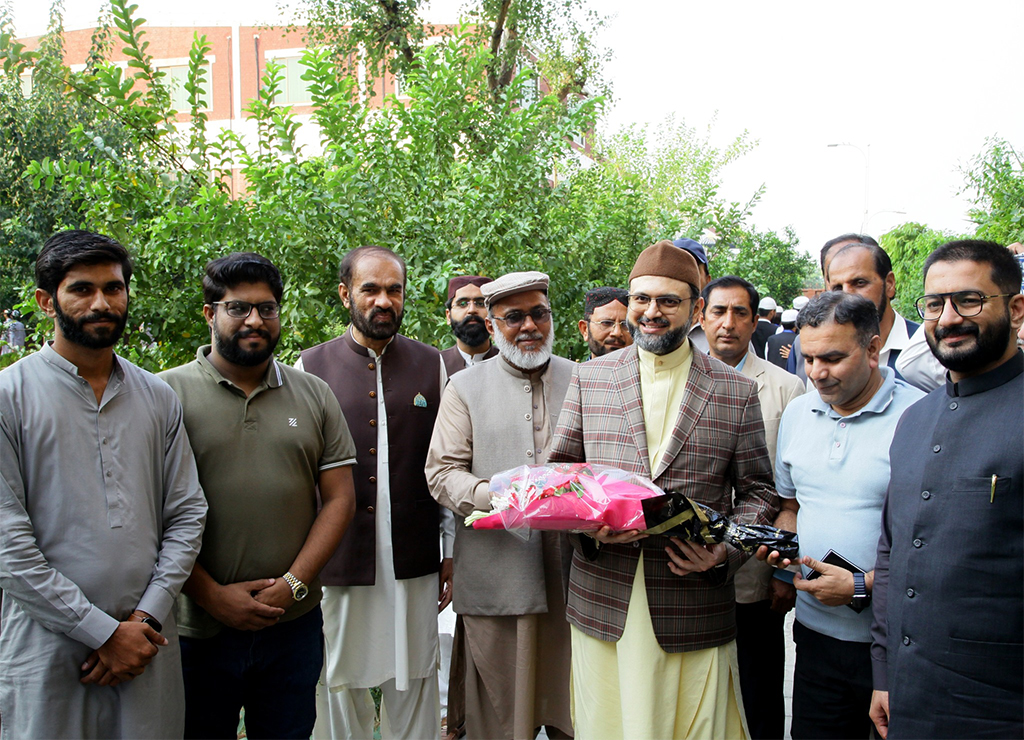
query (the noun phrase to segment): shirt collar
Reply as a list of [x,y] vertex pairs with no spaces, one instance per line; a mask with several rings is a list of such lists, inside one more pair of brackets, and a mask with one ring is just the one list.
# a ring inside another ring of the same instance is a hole
[[[45,342],[41,350],[41,354],[44,360],[50,364],[76,377],[80,377],[78,367],[58,353],[52,346],[52,339]],[[125,376],[124,368],[120,365],[118,356],[114,353],[113,358],[112,377],[123,381]]]
[[883,382],[869,401],[861,408],[849,415],[845,416],[839,414],[821,399],[820,395],[815,389],[813,399],[811,403],[811,411],[815,413],[824,413],[831,418],[849,420],[863,414],[883,414],[891,403],[896,389],[896,382],[894,370],[886,366],[880,366],[879,370],[882,376]]
[[894,322],[886,341],[880,351],[883,354],[891,350],[903,350],[910,344],[910,337],[907,330],[907,324],[906,319],[899,315],[894,308]]
[[739,363],[734,368],[737,372],[742,373],[748,358],[750,354],[749,349],[743,356]]
[[690,341],[686,340],[678,348],[667,354],[663,355],[658,355],[638,347],[637,350],[639,359],[641,364],[652,372],[669,370],[674,369],[682,365],[691,355]]
[[1019,348],[1010,359],[993,369],[981,375],[962,380],[958,383],[954,383],[947,372],[946,376],[946,394],[951,397],[959,397],[973,395],[997,388],[1024,373],[1024,353]]
[[[232,387],[238,387],[222,375],[210,361],[208,357],[212,349],[212,345],[201,345],[197,351],[197,361],[202,369],[214,378],[215,382]],[[262,384],[269,388],[277,388],[283,385],[284,379],[276,359],[272,357],[270,361]]]
[[350,340],[351,344],[356,351],[374,358],[380,357],[384,355],[397,334],[392,336],[379,354],[373,350],[361,344],[355,340],[351,325],[346,332],[346,336]]

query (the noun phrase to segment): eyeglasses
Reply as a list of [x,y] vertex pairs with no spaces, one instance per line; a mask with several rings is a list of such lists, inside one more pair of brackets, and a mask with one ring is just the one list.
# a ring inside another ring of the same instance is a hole
[[552,312],[547,308],[539,307],[533,309],[529,312],[525,313],[521,311],[510,311],[503,317],[491,316],[492,319],[504,322],[511,329],[517,329],[521,327],[528,316],[532,319],[535,325],[547,324],[550,321]]
[[221,305],[225,307],[225,311],[229,317],[240,319],[245,319],[249,317],[253,308],[256,308],[260,317],[265,320],[277,319],[280,314],[280,304],[273,302],[267,302],[256,304],[243,301],[221,301],[212,303],[209,305]]
[[628,332],[628,323],[625,321],[602,320],[600,321],[588,321],[588,323],[598,325],[608,332],[612,331],[616,325],[624,332]]
[[486,303],[485,299],[481,297],[481,298],[470,299],[466,298],[461,298],[454,302],[454,305],[461,309],[467,309],[471,304],[477,308],[483,309],[486,308]]
[[1004,297],[1016,294],[1004,294],[984,295],[979,291],[967,290],[956,292],[924,295],[916,300],[915,304],[918,312],[922,319],[929,321],[938,320],[942,314],[947,298],[949,299],[955,312],[963,318],[969,318],[980,314],[983,308],[985,300],[996,297]]
[[680,306],[683,302],[692,300],[692,297],[683,298],[667,295],[663,296],[653,297],[643,294],[629,294],[628,297],[630,309],[641,313],[646,311],[653,300],[663,315],[671,315],[677,312]]

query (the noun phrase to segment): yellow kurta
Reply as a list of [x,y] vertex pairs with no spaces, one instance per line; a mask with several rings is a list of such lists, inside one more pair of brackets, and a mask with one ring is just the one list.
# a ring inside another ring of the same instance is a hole
[[[688,653],[666,653],[657,642],[650,617],[641,555],[631,594],[623,635],[617,642],[601,641],[571,626],[574,727],[578,740],[658,740],[692,738],[748,738],[740,697],[735,643]],[[672,353],[660,356],[638,349],[645,424],[652,471],[664,453],[678,414],[693,357],[688,341]]]

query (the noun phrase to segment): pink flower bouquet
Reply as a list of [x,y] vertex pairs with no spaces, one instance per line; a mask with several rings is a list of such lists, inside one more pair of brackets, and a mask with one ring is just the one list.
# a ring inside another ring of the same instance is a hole
[[646,528],[641,500],[663,495],[663,491],[646,479],[613,467],[583,463],[565,463],[542,466],[522,466],[495,475],[490,481],[491,513],[478,512],[466,520],[476,529],[524,529],[594,531],[606,525],[617,531]]

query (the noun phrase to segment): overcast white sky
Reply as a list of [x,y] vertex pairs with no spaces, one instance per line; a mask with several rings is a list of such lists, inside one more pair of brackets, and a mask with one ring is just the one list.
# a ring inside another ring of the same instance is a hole
[[[973,2],[888,0],[855,3],[656,0],[591,0],[591,6],[612,18],[601,39],[615,54],[607,69],[616,99],[604,125],[611,128],[629,122],[655,122],[672,113],[701,130],[716,116],[715,137],[723,144],[746,128],[759,146],[725,171],[724,195],[743,201],[763,182],[768,189],[752,220],[759,228],[778,230],[793,224],[804,248],[813,253],[831,236],[860,229],[865,206],[865,172],[868,176],[867,232],[877,235],[907,220],[957,232],[969,231],[960,168],[982,149],[986,136],[999,135],[1024,150],[1024,100],[1020,32],[1024,25],[1024,3],[1020,0],[977,0]],[[134,0],[150,24],[274,22],[278,17],[276,0]],[[45,29],[47,12],[45,0],[13,0],[19,35],[35,35]],[[66,0],[65,28],[90,27],[99,13],[100,0]],[[434,0],[430,21],[454,21],[459,0]],[[827,148],[840,141],[858,146],[868,157],[852,147]]]

